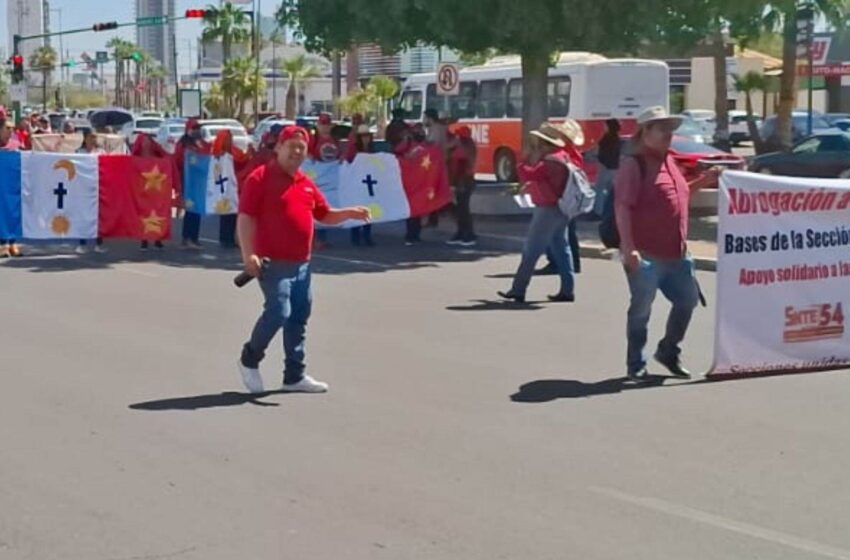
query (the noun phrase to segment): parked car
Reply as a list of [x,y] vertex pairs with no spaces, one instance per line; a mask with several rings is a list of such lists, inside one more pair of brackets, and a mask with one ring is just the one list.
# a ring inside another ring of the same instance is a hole
[[[134,122],[134,118],[133,114],[125,109],[117,107],[99,109],[95,111],[90,115],[89,120],[96,131],[101,131],[108,126],[112,127],[116,132],[120,132],[125,129],[126,125]],[[129,131],[124,135],[129,136]]]
[[682,112],[682,115],[693,119],[702,129],[704,137],[709,140],[713,138],[716,126],[716,111],[705,109],[690,109]]
[[146,111],[139,113],[138,118],[142,119],[143,118],[155,118],[160,120],[164,119],[164,113],[157,111]]
[[250,139],[250,144],[255,150],[259,149],[263,137],[274,125],[281,125],[285,127],[291,126],[295,124],[295,122],[290,120],[274,118],[262,120],[256,128]]
[[850,113],[827,113],[822,115],[825,120],[832,126],[835,126],[837,121],[846,120],[850,119]]
[[185,129],[186,119],[169,119],[162,122],[157,132],[155,139],[160,146],[167,152],[172,155],[175,151],[177,142],[185,133]]
[[[768,151],[781,151],[781,146],[779,140],[776,126],[778,118],[774,115],[765,119],[760,131],[761,137]],[[804,112],[795,112],[792,113],[792,143],[797,144],[807,136],[807,124],[808,114]],[[820,133],[831,129],[830,123],[820,115],[813,115],[813,133]]]
[[703,127],[693,118],[683,114],[681,115],[683,119],[681,125],[675,130],[675,135],[697,143],[705,143],[707,138]]
[[777,152],[760,155],[753,158],[750,162],[750,170],[759,173],[803,177],[840,178],[850,178],[850,134],[840,131],[827,130],[804,139],[798,143],[788,152]]
[[726,152],[704,143],[694,142],[688,138],[675,135],[672,141],[670,151],[683,174],[688,181],[696,179],[711,165],[719,165],[731,169],[746,169],[746,161],[740,156]]
[[850,131],[850,118],[842,119],[836,120],[832,122],[832,126],[844,132]]
[[[729,110],[729,123],[730,141],[732,145],[738,145],[743,142],[752,140],[749,129],[746,111],[736,110]],[[753,118],[755,122],[757,131],[761,127],[762,119],[760,115],[754,114]]]
[[87,119],[81,118],[72,118],[67,121],[68,122],[75,127],[76,132],[84,136],[93,130],[91,124]]
[[243,151],[248,151],[250,144],[248,133],[243,125],[238,121],[230,119],[215,119],[211,120],[201,120],[200,124],[203,139],[209,142],[213,142],[217,134],[222,130],[228,129],[232,132],[234,146]]
[[51,130],[55,132],[61,132],[64,124],[68,117],[66,114],[58,112],[53,112],[48,114],[48,118],[50,123]]
[[133,146],[139,134],[146,134],[151,137],[155,138],[158,133],[160,126],[163,124],[164,120],[160,118],[154,118],[140,117],[134,121],[132,130],[128,137],[129,141]]

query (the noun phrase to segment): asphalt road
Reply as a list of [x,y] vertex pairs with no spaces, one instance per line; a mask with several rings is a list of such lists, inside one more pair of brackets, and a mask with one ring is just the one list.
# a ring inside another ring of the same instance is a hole
[[[625,283],[615,263],[586,260],[575,304],[504,305],[493,298],[517,264],[517,255],[482,250],[460,253],[438,247],[404,248],[385,238],[371,250],[336,249],[316,259],[314,315],[309,332],[310,373],[331,383],[331,393],[319,396],[270,394],[255,398],[242,394],[234,362],[262,301],[256,286],[237,291],[230,283],[236,267],[235,254],[188,255],[174,251],[142,257],[128,247],[103,255],[41,255],[2,264],[0,440],[0,559],[14,560],[450,559],[454,560],[543,559],[619,560],[850,559],[850,492],[848,488],[850,376],[841,372],[712,383],[663,381],[640,389],[623,382]],[[714,308],[698,311],[687,342],[686,359],[696,370],[710,367]],[[263,367],[267,386],[280,383],[279,338]],[[554,278],[535,280],[530,296],[537,301],[555,290]],[[658,301],[652,340],[661,332],[666,305]],[[715,292],[712,273],[700,276],[707,294]]]

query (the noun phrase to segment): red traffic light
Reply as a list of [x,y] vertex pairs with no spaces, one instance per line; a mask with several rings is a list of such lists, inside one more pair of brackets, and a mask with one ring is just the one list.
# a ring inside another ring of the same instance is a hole
[[205,18],[208,10],[200,9],[190,9],[186,10],[185,17],[188,18]]
[[14,66],[23,66],[24,62],[24,59],[22,55],[14,55],[12,58],[12,62]]
[[102,31],[116,29],[118,28],[118,23],[113,21],[114,22],[98,23],[93,25],[93,31],[97,32]]

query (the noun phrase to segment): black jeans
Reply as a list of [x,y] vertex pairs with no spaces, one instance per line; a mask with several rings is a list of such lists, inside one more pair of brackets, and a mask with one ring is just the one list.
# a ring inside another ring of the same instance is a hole
[[368,245],[373,243],[371,234],[372,228],[371,224],[351,228],[351,240],[352,244],[357,245],[361,245],[361,239],[362,237],[362,242]]
[[471,212],[471,200],[474,190],[474,184],[467,186],[458,186],[456,189],[456,208],[457,230],[456,237],[463,241],[470,241],[475,239],[472,213]]
[[422,221],[420,216],[415,218],[409,218],[406,222],[406,233],[405,242],[418,242],[422,239],[420,239],[422,227]]
[[182,238],[184,242],[191,241],[195,243],[199,242],[200,229],[201,225],[201,217],[199,213],[187,212],[184,215],[182,231]]
[[220,216],[219,240],[221,245],[225,247],[234,247],[236,244],[236,239],[235,237],[237,221],[237,214],[226,214]]

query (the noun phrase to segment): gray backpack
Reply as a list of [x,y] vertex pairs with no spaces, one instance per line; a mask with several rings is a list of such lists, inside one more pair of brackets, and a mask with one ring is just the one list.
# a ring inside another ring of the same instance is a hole
[[581,215],[587,214],[593,212],[596,194],[588,177],[584,170],[569,162],[552,158],[550,161],[557,161],[566,166],[569,172],[564,192],[558,202],[559,209],[570,221]]

